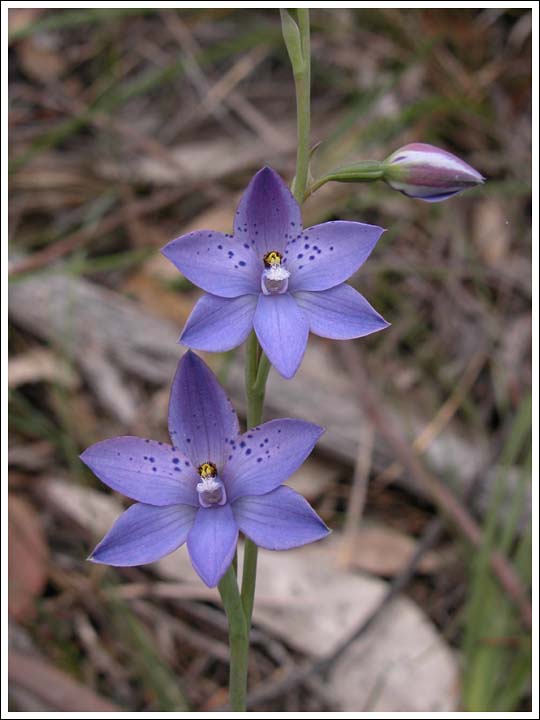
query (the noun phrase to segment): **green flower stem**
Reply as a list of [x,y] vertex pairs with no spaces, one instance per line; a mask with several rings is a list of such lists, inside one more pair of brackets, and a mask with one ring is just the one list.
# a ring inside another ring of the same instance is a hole
[[249,635],[235,573],[231,565],[219,583],[218,587],[228,619],[229,629],[230,659],[229,700],[232,712],[245,712],[246,706]]
[[[248,341],[246,364],[247,428],[256,427],[262,420],[266,383],[271,365],[268,359],[261,349],[253,331]],[[257,560],[257,546],[246,537],[244,545],[244,559],[241,596],[248,629],[250,625],[254,600]]]
[[[229,569],[218,585],[228,619],[231,661],[229,686],[231,710],[245,713],[246,704],[249,645],[249,634],[254,601],[258,547],[247,537],[245,541],[241,593],[238,588],[234,563]],[[310,41],[309,9],[296,9],[296,22],[290,11],[280,10],[282,22],[282,32],[292,65],[295,83],[297,106],[297,150],[296,173],[292,190],[298,203],[302,205],[306,192],[310,155],[309,141],[310,129]],[[247,407],[246,419],[248,428],[255,427],[262,422],[266,384],[271,364],[259,345],[255,332],[248,339],[246,351],[245,380]]]
[[244,556],[241,595],[245,618],[248,625],[248,630],[250,628],[254,602],[257,568],[258,546],[246,536],[244,544]]
[[352,165],[334,170],[313,182],[308,186],[305,192],[304,199],[305,200],[326,183],[331,181],[360,183],[358,182],[374,182],[384,178],[384,165],[376,161],[362,161]]
[[[249,647],[249,632],[254,601],[257,561],[257,546],[246,537],[244,545],[244,558],[241,593],[239,592],[236,575],[236,555],[231,565],[219,584],[219,589],[227,616],[229,627],[230,657],[229,688],[231,710],[244,713],[246,700]],[[245,377],[247,401],[247,428],[260,424],[263,410],[266,382],[271,365],[261,348],[253,331],[247,343]]]

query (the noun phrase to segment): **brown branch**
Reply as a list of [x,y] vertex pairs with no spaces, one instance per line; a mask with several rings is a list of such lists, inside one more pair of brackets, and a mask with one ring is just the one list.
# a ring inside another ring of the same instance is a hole
[[[419,486],[428,494],[441,511],[460,531],[463,536],[476,548],[480,548],[483,542],[482,531],[475,519],[453,494],[446,485],[426,470],[409,443],[397,427],[384,405],[373,383],[369,381],[357,349],[350,343],[344,342],[338,344],[340,354],[350,375],[354,380],[354,386],[359,402],[364,408],[379,432],[400,462]],[[532,608],[527,592],[514,568],[506,558],[498,552],[492,552],[490,559],[491,568],[510,599],[518,609],[524,626],[530,631],[532,626]]]

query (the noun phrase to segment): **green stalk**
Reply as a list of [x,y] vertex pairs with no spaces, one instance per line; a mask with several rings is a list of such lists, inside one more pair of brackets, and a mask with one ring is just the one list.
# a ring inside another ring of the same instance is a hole
[[[249,632],[254,601],[257,561],[257,545],[246,537],[244,547],[244,558],[241,595],[238,589],[234,563],[230,567],[218,586],[227,616],[229,627],[230,659],[229,682],[230,706],[233,711],[245,711],[249,647]],[[261,350],[255,334],[253,332],[248,341],[246,355],[246,369],[245,373],[247,402],[247,428],[261,424],[266,382],[271,364]]]
[[372,182],[384,179],[384,164],[376,161],[361,161],[351,165],[336,169],[311,183],[305,191],[304,200],[311,196],[318,189],[330,181],[359,183],[360,182]]
[[[260,424],[262,420],[266,383],[271,365],[268,359],[261,349],[254,331],[248,341],[246,363],[247,427],[251,428]],[[253,608],[256,578],[257,560],[257,546],[247,537],[244,544],[244,558],[241,596],[248,630],[250,626]]]
[[230,705],[233,712],[245,712],[246,706],[249,634],[239,592],[235,573],[232,564],[221,580],[218,586],[228,620],[229,628],[230,661],[229,680]]
[[[254,602],[258,547],[247,537],[245,541],[241,591],[239,593],[235,571],[232,565],[219,584],[219,588],[229,623],[230,655],[230,704],[232,711],[246,711],[247,678],[249,646],[249,633]],[[309,143],[310,125],[310,42],[309,9],[297,9],[297,23],[288,10],[280,10],[283,36],[291,61],[295,82],[297,106],[297,150],[296,173],[292,190],[299,205],[303,202],[307,186],[310,155]],[[271,364],[259,345],[256,335],[253,331],[247,343],[246,354],[245,380],[247,407],[246,419],[248,429],[258,425],[262,422],[266,385]]]

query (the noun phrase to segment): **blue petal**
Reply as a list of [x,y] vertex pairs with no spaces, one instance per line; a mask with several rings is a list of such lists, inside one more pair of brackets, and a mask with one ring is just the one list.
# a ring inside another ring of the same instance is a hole
[[233,510],[239,529],[257,545],[270,550],[284,550],[304,545],[322,539],[330,532],[325,524],[303,497],[290,488],[283,486],[266,495],[239,498],[233,505]]
[[247,431],[232,444],[230,453],[221,476],[226,486],[228,499],[232,502],[241,496],[265,494],[275,489],[295,472],[309,455],[324,429],[312,423],[294,419],[281,419],[271,421]]
[[257,295],[246,295],[235,298],[223,298],[206,294],[199,299],[187,321],[181,336],[180,342],[194,349],[215,352],[225,352],[243,343],[249,334],[253,326],[253,319],[257,302]]
[[303,231],[301,237],[291,242],[286,249],[286,267],[291,274],[289,281],[289,290],[293,292],[299,290],[310,290],[317,291],[329,289],[347,280],[367,259],[384,230],[377,226],[355,222],[334,221],[311,227]]
[[341,284],[334,288],[319,292],[298,292],[293,295],[308,318],[311,332],[320,336],[333,339],[348,339],[362,337],[390,326],[373,308],[363,296],[348,284]]
[[140,565],[153,562],[170,553],[179,547],[185,542],[197,513],[196,508],[185,505],[162,507],[136,503],[121,515],[108,533],[95,549],[89,559],[97,563],[123,567]]
[[272,364],[283,377],[290,378],[295,374],[299,367],[306,349],[309,330],[307,318],[294,299],[290,294],[276,295],[264,295],[260,294],[254,318],[254,328],[262,348]]
[[216,586],[219,582],[231,563],[235,552],[238,536],[238,528],[230,504],[209,508],[200,508],[188,537],[187,544],[190,558],[194,568],[205,584],[210,587]]
[[302,229],[302,222],[300,208],[287,186],[276,172],[269,167],[265,167],[252,178],[241,200],[236,212],[234,230],[235,238],[240,242],[254,248],[260,263],[259,275],[263,268],[262,259],[266,253],[273,250],[283,253],[288,240],[298,235]]
[[428,195],[411,195],[410,193],[402,191],[405,195],[428,202],[440,202],[445,200],[451,197],[461,191],[461,189],[455,191],[442,193],[434,191]]
[[241,241],[215,231],[202,230],[187,234],[168,243],[161,251],[190,281],[207,292],[223,297],[236,297],[249,293],[255,293],[259,291],[261,264],[251,247],[245,247]]
[[223,466],[227,451],[229,440],[237,437],[239,433],[239,425],[237,415],[225,392],[208,366],[194,353],[187,351],[180,361],[172,385],[169,406],[169,431],[173,445],[186,455],[196,467],[206,462],[214,463],[220,471]]
[[131,436],[123,436],[96,443],[89,448],[80,456],[82,461],[96,474],[99,479],[113,489],[139,502],[157,506],[173,505],[182,503],[198,506],[198,498],[195,486],[198,480],[198,475],[185,456],[167,444]]

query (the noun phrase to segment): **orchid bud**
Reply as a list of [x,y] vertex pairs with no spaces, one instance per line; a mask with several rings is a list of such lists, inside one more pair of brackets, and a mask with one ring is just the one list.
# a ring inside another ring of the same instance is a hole
[[387,158],[384,162],[383,178],[392,188],[410,197],[430,202],[436,202],[444,200],[470,187],[483,183],[484,179],[475,169],[454,155],[432,145],[421,143],[412,143],[402,147]]

